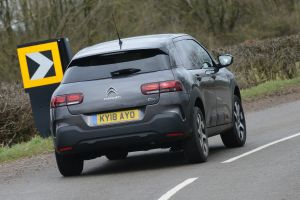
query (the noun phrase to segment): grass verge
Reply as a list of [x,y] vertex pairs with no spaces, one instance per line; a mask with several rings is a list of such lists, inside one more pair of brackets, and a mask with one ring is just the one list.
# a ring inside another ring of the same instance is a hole
[[241,93],[243,99],[250,100],[250,101],[255,99],[258,98],[271,95],[284,90],[290,87],[300,85],[300,77],[293,79],[283,80],[269,81],[254,87],[247,89],[242,90]]
[[53,143],[51,138],[44,139],[38,136],[34,136],[30,141],[14,145],[11,147],[4,147],[0,148],[0,163],[16,160],[20,158],[29,157],[45,153],[48,153],[53,151]]

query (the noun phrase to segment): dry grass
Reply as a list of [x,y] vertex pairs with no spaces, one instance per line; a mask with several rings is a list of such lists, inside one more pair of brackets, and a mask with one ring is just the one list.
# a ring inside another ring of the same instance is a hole
[[34,127],[34,125],[30,103],[28,97],[25,93],[20,84],[9,83],[0,83],[0,147],[6,146],[10,146],[13,144],[28,140],[37,133]]
[[238,45],[222,48],[214,50],[214,54],[225,53],[229,53],[233,55],[235,59],[234,62],[234,66],[230,68],[236,75],[239,83],[242,88],[247,88],[252,87],[270,80],[290,79],[300,76],[300,34],[295,35],[264,40],[258,41],[248,41]]

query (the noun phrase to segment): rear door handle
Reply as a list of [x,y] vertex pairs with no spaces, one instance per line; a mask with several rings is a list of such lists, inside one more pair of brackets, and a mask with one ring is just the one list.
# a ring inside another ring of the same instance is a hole
[[206,70],[205,73],[205,74],[215,80],[216,78],[216,73],[215,69],[208,69],[210,70]]
[[202,77],[198,74],[195,75],[197,80],[201,81],[202,79]]

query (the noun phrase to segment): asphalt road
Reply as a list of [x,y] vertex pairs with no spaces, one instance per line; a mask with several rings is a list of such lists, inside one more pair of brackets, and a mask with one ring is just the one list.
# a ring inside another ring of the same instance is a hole
[[[294,134],[300,133],[300,101],[296,101],[257,112],[253,112],[246,115],[248,130],[248,139],[244,148],[226,149],[218,136],[210,139],[210,155],[207,163],[190,165],[185,163],[182,152],[171,153],[166,150],[159,150],[130,154],[126,160],[120,161],[108,161],[105,157],[85,162],[85,168],[82,176],[70,178],[63,178],[56,169],[53,156],[48,156],[50,161],[45,165],[37,167],[32,163],[27,163],[19,174],[10,177],[5,175],[0,182],[0,200],[13,199],[35,199],[82,199],[86,200],[93,199],[102,200],[119,199],[126,200],[141,199],[152,200],[167,200],[170,196],[172,200],[192,199],[199,200],[214,199],[230,200],[241,199],[245,200],[256,199],[285,200],[290,199],[295,200],[300,199],[300,136]],[[223,162],[264,145],[293,135],[293,137],[258,150],[250,154],[228,163]]]

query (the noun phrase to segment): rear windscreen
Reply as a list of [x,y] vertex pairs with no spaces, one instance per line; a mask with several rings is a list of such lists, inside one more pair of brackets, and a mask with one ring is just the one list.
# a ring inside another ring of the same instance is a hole
[[151,49],[149,50],[143,50],[123,52],[114,53],[110,54],[96,55],[77,59],[72,61],[66,71],[64,76],[63,83],[68,83],[100,79],[111,78],[111,72],[124,69],[131,68],[135,68],[141,70],[135,74],[147,73],[151,72],[169,69],[170,65],[169,56],[165,53],[160,50],[156,49]]

